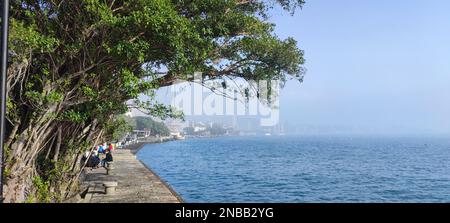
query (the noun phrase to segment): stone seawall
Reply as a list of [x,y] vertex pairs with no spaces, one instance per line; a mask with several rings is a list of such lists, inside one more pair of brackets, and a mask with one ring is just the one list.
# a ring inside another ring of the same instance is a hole
[[140,140],[139,142],[123,146],[120,149],[130,150],[133,154],[137,154],[137,152],[146,144],[157,143],[161,143],[175,140],[177,140],[170,136],[166,136],[168,137],[150,137],[143,140]]

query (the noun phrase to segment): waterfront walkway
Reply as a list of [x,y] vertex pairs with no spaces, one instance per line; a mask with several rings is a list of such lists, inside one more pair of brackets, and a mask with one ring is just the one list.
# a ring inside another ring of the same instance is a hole
[[[183,200],[155,174],[147,168],[143,163],[136,159],[135,155],[133,150],[125,149],[118,149],[113,152],[114,160],[114,169],[112,170],[110,175],[107,175],[105,168],[99,168],[92,170],[88,170],[84,182],[85,185],[89,185],[86,195],[82,202],[89,203],[179,203]],[[117,182],[116,192],[113,194],[105,194],[104,182]]]

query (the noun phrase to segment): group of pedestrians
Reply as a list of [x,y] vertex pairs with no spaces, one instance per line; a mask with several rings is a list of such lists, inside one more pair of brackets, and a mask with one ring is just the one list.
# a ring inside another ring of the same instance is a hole
[[112,153],[114,149],[114,145],[111,143],[108,144],[104,143],[103,144],[96,146],[96,148],[91,152],[87,151],[84,155],[82,160],[82,164],[86,162],[86,167],[94,168],[98,168],[99,166],[104,167],[106,168],[108,163],[113,161],[113,157]]

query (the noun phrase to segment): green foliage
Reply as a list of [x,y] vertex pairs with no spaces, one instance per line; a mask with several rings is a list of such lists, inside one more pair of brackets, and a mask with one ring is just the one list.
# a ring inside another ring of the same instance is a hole
[[[60,43],[58,39],[44,34],[40,32],[36,24],[32,22],[31,23],[23,21],[20,21],[20,19],[12,18],[10,20],[10,28],[9,39],[11,40],[11,44],[9,46],[10,50],[21,56],[26,56],[26,50],[32,50],[38,53],[43,53],[51,51],[51,50]],[[20,58],[13,57],[16,59],[23,59],[26,57],[18,57]],[[36,18],[36,15],[33,16]]]
[[50,191],[49,193],[49,188],[50,186],[49,181],[45,181],[40,178],[42,177],[37,176],[33,178],[34,189],[35,187],[36,191],[36,194],[34,198],[30,197],[28,202],[50,203],[52,201],[52,197]]
[[107,132],[107,137],[112,141],[117,141],[123,139],[128,133],[132,131],[132,126],[129,122],[125,117],[119,116],[108,124],[106,127],[108,134]]
[[94,99],[98,96],[97,92],[95,92],[93,88],[87,86],[83,86],[82,89],[81,89],[84,95],[91,99]]
[[61,102],[63,100],[63,96],[59,93],[55,91],[53,91],[49,93],[46,97],[46,101],[49,103],[54,103]]
[[138,116],[133,118],[135,124],[134,128],[138,130],[143,130],[148,129],[146,130],[151,130],[153,136],[154,135],[158,134],[161,135],[166,136],[170,135],[170,131],[166,125],[162,122],[158,122],[149,117]]
[[[169,80],[188,79],[195,71],[202,71],[209,80],[222,79],[226,76],[248,80],[279,80],[283,82],[287,80],[287,76],[302,80],[303,52],[297,48],[296,41],[290,38],[282,40],[272,34],[274,25],[266,21],[268,9],[279,3],[285,10],[292,12],[304,4],[303,0],[246,1],[220,0],[197,0],[191,1],[169,0],[153,0],[107,1],[93,0],[71,1],[45,1],[22,0],[12,2],[11,48],[15,53],[14,59],[24,58],[32,52],[33,65],[29,68],[33,74],[26,82],[27,90],[23,94],[36,109],[43,109],[48,104],[63,102],[66,93],[71,92],[68,98],[77,100],[66,104],[73,105],[71,109],[95,109],[87,116],[94,117],[108,116],[121,113],[125,110],[121,104],[144,93],[149,95],[147,102],[134,104],[153,116],[161,118],[183,116],[171,108],[153,101],[155,91],[160,86],[174,83],[160,81],[160,75],[156,75],[152,72],[165,66]],[[80,122],[80,118],[71,114],[69,120]],[[223,89],[228,86],[222,83]]]
[[83,112],[81,112],[73,110],[68,110],[62,114],[61,120],[64,121],[68,121],[76,123],[81,123],[87,120],[88,118],[87,113]]
[[39,102],[41,101],[43,97],[42,97],[41,93],[40,93],[36,91],[28,91],[24,93],[24,96],[28,99],[34,102]]

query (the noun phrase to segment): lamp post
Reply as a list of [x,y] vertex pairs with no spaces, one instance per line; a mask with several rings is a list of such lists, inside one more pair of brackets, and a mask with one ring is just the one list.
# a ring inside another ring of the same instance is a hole
[[4,170],[3,155],[4,144],[5,130],[5,125],[6,103],[6,93],[7,95],[6,86],[7,79],[8,47],[8,32],[9,4],[9,0],[2,0],[2,12],[1,41],[1,47],[0,51],[1,55],[0,65],[1,81],[0,91],[1,96],[0,109],[0,203],[3,203],[3,174]]

